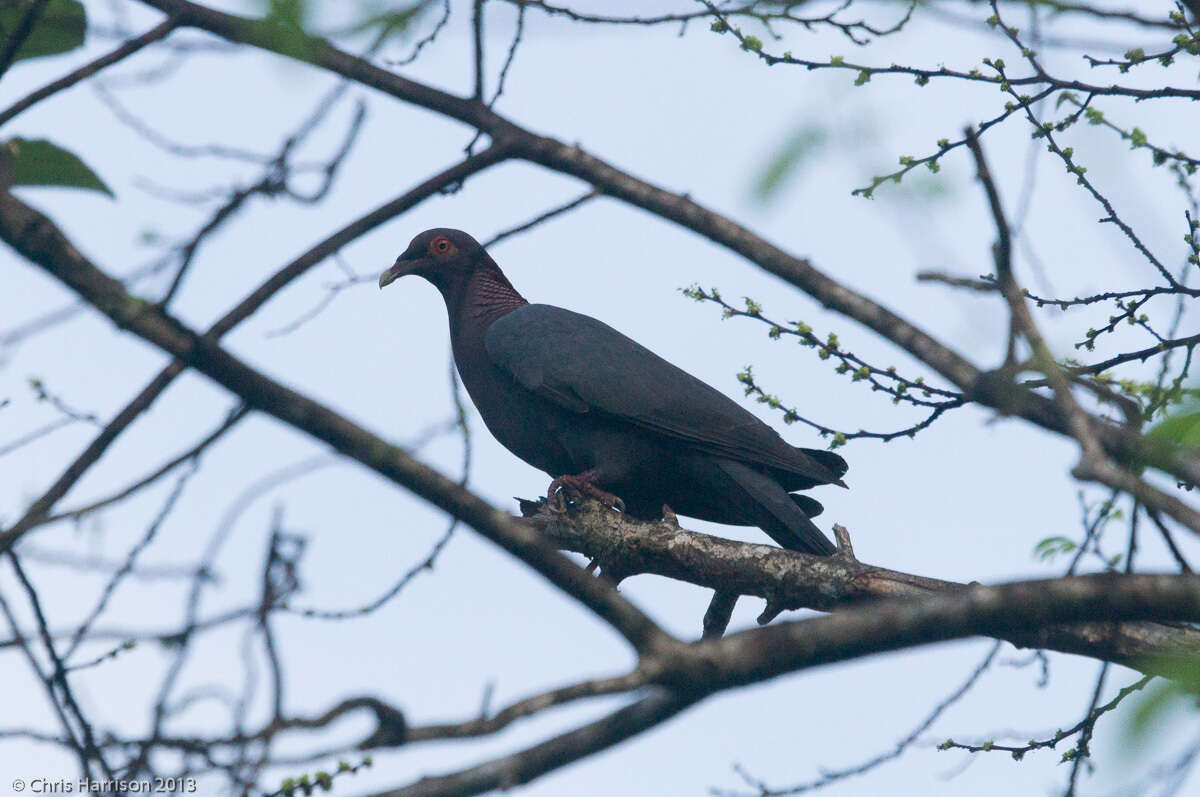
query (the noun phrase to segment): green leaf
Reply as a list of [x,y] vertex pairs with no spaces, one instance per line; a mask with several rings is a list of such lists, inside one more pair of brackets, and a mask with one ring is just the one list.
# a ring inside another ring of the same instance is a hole
[[[28,36],[19,48],[14,60],[26,59],[59,54],[83,46],[86,28],[86,15],[83,5],[77,0],[49,0],[46,6]],[[21,22],[33,0],[0,0],[0,40],[5,39]]]
[[432,6],[426,2],[416,2],[407,7],[399,9],[390,8],[380,2],[364,4],[364,14],[361,19],[351,24],[342,34],[362,34],[369,33],[378,39],[380,44],[392,37],[402,36],[416,19]]
[[304,19],[307,14],[307,0],[266,0],[266,19],[280,25],[302,28]]
[[301,60],[305,59],[310,54],[311,40],[305,29],[305,22],[308,16],[308,0],[267,0],[267,13],[263,20],[268,29],[267,34],[267,43],[268,47]]
[[1055,105],[1056,109],[1060,108],[1064,102],[1069,102],[1074,104],[1078,104],[1078,101],[1074,93],[1068,91],[1064,91],[1057,97]]
[[1075,550],[1078,545],[1072,540],[1062,536],[1052,536],[1043,539],[1036,544],[1035,549],[1035,554],[1040,560],[1045,561],[1051,560],[1061,554],[1069,553]]
[[1194,659],[1181,659],[1177,657],[1164,656],[1147,658],[1143,663],[1148,669],[1165,676],[1153,682],[1134,704],[1132,712],[1127,718],[1124,731],[1127,743],[1136,746],[1145,741],[1147,735],[1156,728],[1163,725],[1171,713],[1181,709],[1195,712],[1200,691],[1200,662]]
[[1149,432],[1150,438],[1176,443],[1184,446],[1200,448],[1200,405],[1193,404],[1187,407],[1183,411],[1156,424]]
[[113,192],[87,165],[74,154],[46,140],[13,138],[0,145],[0,172],[6,172],[6,183],[13,186],[48,186],[78,188],[97,191],[113,197]]
[[742,50],[756,52],[761,52],[763,45],[762,41],[757,36],[749,35],[743,38],[740,47]]
[[813,126],[805,126],[795,131],[774,154],[760,173],[753,187],[754,197],[761,202],[765,202],[773,198],[787,179],[794,174],[807,158],[823,148],[827,140],[827,135],[824,129]]
[[1167,681],[1155,684],[1142,699],[1135,704],[1133,714],[1127,722],[1126,734],[1134,743],[1141,742],[1153,728],[1160,725],[1168,713],[1188,702],[1194,705],[1195,695],[1176,682]]

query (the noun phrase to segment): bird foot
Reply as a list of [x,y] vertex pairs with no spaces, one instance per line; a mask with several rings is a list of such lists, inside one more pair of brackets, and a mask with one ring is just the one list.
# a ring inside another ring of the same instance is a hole
[[597,474],[593,471],[586,471],[578,475],[565,475],[555,478],[551,483],[547,493],[547,499],[550,510],[559,514],[565,513],[567,506],[566,490],[571,490],[581,495],[594,498],[609,509],[615,508],[625,512],[625,504],[621,498],[598,487],[593,482]]

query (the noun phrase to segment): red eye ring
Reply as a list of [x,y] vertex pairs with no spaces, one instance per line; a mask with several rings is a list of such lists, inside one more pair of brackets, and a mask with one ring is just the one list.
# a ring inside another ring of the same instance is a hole
[[453,245],[444,235],[435,239],[432,243],[430,249],[437,254],[445,254],[451,251]]

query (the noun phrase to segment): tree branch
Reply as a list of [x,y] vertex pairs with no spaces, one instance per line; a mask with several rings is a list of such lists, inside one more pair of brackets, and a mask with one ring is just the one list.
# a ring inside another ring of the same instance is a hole
[[60,79],[54,81],[24,97],[0,113],[0,125],[4,124],[30,107],[60,91],[64,90],[141,50],[145,47],[164,38],[177,27],[175,20],[168,19],[141,35],[126,42],[114,50],[74,70]]
[[129,295],[120,283],[95,267],[71,244],[52,221],[8,192],[0,195],[0,236],[15,250],[72,289],[123,329],[134,333],[241,397],[248,406],[262,411],[318,439],[472,526],[481,534],[546,577],[554,585],[600,616],[641,652],[673,643],[671,637],[604,580],[596,579],[548,544],[529,525],[521,523],[415,458],[326,407],[270,379],[225,351],[209,336],[201,336],[155,306]]
[[[254,313],[279,291],[351,242],[451,185],[460,183],[467,178],[504,160],[509,155],[503,147],[493,146],[459,162],[341,228],[277,271],[209,328],[205,339],[218,340]],[[43,522],[57,503],[104,454],[111,445],[161,394],[185,368],[184,362],[174,361],[157,374],[129,404],[125,406],[76,458],[50,487],[36,500],[16,523],[0,533],[0,553],[6,551],[27,531]]]
[[1200,575],[1099,575],[1021,582],[990,587],[976,586],[955,593],[917,600],[891,600],[822,617],[743,631],[724,638],[677,647],[643,658],[634,673],[641,673],[643,681],[664,689],[593,722],[518,752],[451,774],[425,778],[406,787],[377,793],[371,797],[463,796],[516,786],[606,748],[658,724],[712,694],[802,670],[894,650],[979,635],[999,637],[1028,628],[1075,622],[1126,619],[1186,620],[1200,618]]
[[[470,126],[513,148],[513,155],[589,182],[595,189],[686,228],[750,260],[753,264],[799,288],[825,306],[865,325],[927,365],[967,393],[970,400],[1069,436],[1069,421],[1051,399],[1024,388],[1001,386],[956,351],[889,309],[839,283],[805,259],[793,256],[728,218],[703,207],[685,195],[671,193],[620,170],[577,147],[526,130],[481,103],[396,75],[339,49],[321,37],[307,36],[303,48],[282,45],[271,27],[262,21],[224,13],[184,0],[140,0],[144,3],[178,19],[180,24],[201,28],[232,42],[241,43],[303,61]],[[1200,458],[1189,453],[1152,444],[1137,435],[1089,415],[1094,434],[1115,459],[1141,461],[1163,469],[1191,483],[1200,483]]]
[[[567,518],[540,510],[528,516],[541,534],[561,548],[598,560],[603,569],[626,576],[652,574],[682,581],[722,593],[762,598],[774,607],[785,610],[807,608],[831,612],[885,599],[922,599],[940,595],[962,594],[970,585],[915,575],[866,564],[845,556],[813,557],[771,546],[739,542],[690,531],[667,523],[641,523],[586,501]],[[1143,669],[1155,657],[1200,651],[1200,631],[1189,627],[1146,622],[1127,622],[1016,629],[1000,638],[1020,647],[1056,650]]]

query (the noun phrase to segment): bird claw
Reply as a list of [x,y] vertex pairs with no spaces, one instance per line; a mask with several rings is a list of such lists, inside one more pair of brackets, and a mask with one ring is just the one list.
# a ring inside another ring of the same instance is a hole
[[616,509],[623,513],[626,511],[625,502],[619,497],[610,493],[604,493],[604,497],[596,496],[605,507],[612,509]]
[[567,503],[564,490],[558,485],[557,480],[551,484],[547,494],[547,507],[552,513],[561,515],[566,513],[567,509]]
[[625,503],[621,498],[598,487],[592,481],[596,476],[589,472],[576,476],[566,475],[555,478],[551,483],[547,493],[547,501],[549,510],[557,514],[564,514],[567,510],[567,490],[571,490],[581,495],[594,498],[607,508],[612,509],[617,509],[623,513],[626,511]]

